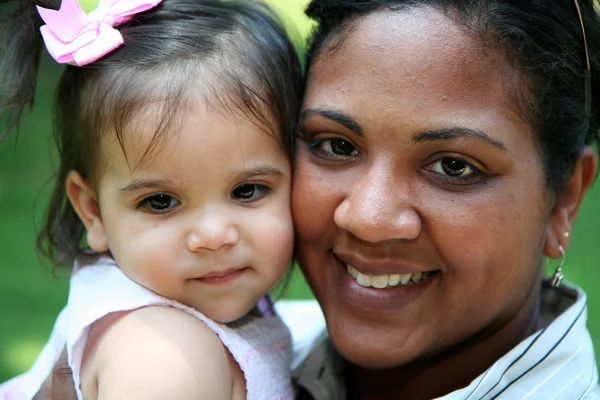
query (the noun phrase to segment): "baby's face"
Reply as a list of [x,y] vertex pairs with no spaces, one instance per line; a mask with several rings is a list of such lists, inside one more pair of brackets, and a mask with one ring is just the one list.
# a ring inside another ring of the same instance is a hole
[[232,321],[244,315],[280,280],[290,262],[293,244],[293,232],[290,210],[291,173],[288,159],[277,140],[246,117],[220,114],[201,101],[191,111],[188,116],[150,156],[138,163],[157,127],[152,114],[140,119],[124,140],[129,165],[118,142],[113,140],[102,143],[102,168],[97,187],[104,232],[110,251],[122,270],[132,279],[152,291],[190,306],[219,322]]

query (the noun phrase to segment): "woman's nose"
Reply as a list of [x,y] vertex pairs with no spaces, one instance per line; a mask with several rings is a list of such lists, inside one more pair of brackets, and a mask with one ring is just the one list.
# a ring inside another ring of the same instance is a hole
[[238,230],[222,212],[199,216],[194,223],[187,235],[187,246],[190,251],[195,252],[205,250],[209,250],[213,251],[218,250],[224,247],[233,246],[239,242],[240,238]]
[[387,174],[383,171],[370,170],[368,174],[364,175],[348,189],[348,193],[346,197],[337,208],[334,215],[334,220],[337,225],[363,240],[374,243],[393,240],[413,240],[419,237],[422,228],[420,216],[413,206],[408,189],[403,190],[402,185],[394,181],[393,174]]

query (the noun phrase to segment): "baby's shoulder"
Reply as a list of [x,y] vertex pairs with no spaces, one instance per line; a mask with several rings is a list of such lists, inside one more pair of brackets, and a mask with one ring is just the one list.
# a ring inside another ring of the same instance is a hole
[[104,397],[113,398],[104,394],[112,393],[119,394],[118,398],[123,398],[124,393],[148,393],[151,398],[161,399],[163,392],[167,398],[196,398],[201,397],[214,398],[225,398],[224,393],[231,389],[232,375],[227,352],[216,334],[200,320],[181,310],[164,306],[150,306],[115,315],[110,315],[96,322],[92,328],[89,339],[97,341],[91,354],[96,377]]
[[179,347],[183,344],[193,344],[201,346],[207,345],[211,348],[223,348],[217,335],[203,322],[187,312],[168,306],[147,306],[132,311],[116,313],[116,317],[109,315],[96,323],[101,325],[105,324],[103,320],[108,319],[108,325],[101,328],[104,332],[102,341],[108,346],[115,350],[125,344],[135,347],[148,344]]

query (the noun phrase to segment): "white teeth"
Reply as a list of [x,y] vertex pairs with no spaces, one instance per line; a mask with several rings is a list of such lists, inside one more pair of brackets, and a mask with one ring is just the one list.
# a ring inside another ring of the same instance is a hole
[[418,283],[421,279],[422,272],[421,274],[421,272],[417,272],[417,273],[412,274],[411,280],[416,283]]
[[400,276],[400,280],[402,285],[407,285],[409,282],[411,278],[411,274],[401,274]]
[[371,280],[371,286],[372,286],[379,289],[386,288],[388,285],[388,276],[386,275],[381,275],[377,276],[373,276]]
[[396,286],[400,283],[401,279],[401,275],[398,274],[388,275],[388,285],[391,286]]
[[357,278],[358,274],[358,271],[354,268],[348,264],[347,269],[351,276],[354,276],[352,277]]
[[380,275],[369,275],[361,273],[355,268],[347,264],[347,272],[354,278],[360,286],[367,287],[373,287],[379,289],[401,285],[406,285],[419,283],[421,281],[426,279],[430,276],[430,272],[417,272],[413,274],[402,274]]
[[356,278],[357,281],[359,285],[366,287],[370,287],[372,282],[371,276],[363,274],[359,272],[357,277]]

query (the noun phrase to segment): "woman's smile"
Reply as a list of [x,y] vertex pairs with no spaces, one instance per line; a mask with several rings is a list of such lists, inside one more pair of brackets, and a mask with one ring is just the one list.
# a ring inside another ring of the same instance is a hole
[[429,278],[434,273],[426,272],[421,272],[402,274],[391,274],[373,275],[361,272],[357,269],[350,265],[346,265],[346,270],[357,282],[360,286],[367,287],[372,287],[378,289],[383,289],[401,286],[415,285]]
[[[331,258],[337,289],[341,298],[351,306],[364,310],[378,312],[394,311],[398,312],[409,304],[417,302],[420,297],[425,295],[429,287],[435,283],[439,271],[419,271],[411,273],[407,271],[416,271],[416,267],[400,262],[378,262],[360,261],[355,257],[345,255],[341,256],[332,252]],[[360,265],[358,267],[345,263],[342,259],[347,260],[354,260],[354,265]],[[393,271],[396,273],[386,273],[382,271]]]
[[360,286],[381,289],[412,285],[417,284],[427,279],[435,274],[438,270],[423,267],[417,264],[408,262],[399,257],[392,258],[387,255],[383,257],[363,256],[358,251],[336,250],[332,250],[333,256],[344,265],[348,274],[353,277]]

